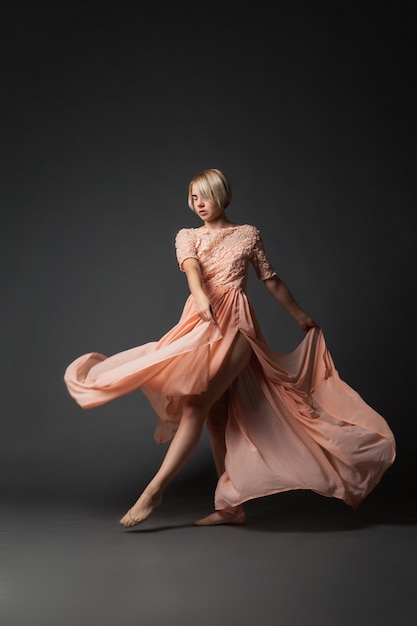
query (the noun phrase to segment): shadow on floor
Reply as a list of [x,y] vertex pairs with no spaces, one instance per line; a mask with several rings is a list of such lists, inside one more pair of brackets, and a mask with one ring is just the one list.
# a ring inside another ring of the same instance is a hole
[[[398,526],[417,526],[417,506],[415,501],[399,498],[376,498],[371,496],[363,502],[359,510],[354,510],[342,502],[306,491],[296,491],[264,497],[244,504],[247,515],[247,523],[238,529],[247,532],[300,533],[310,532],[324,533],[354,530],[383,525]],[[170,494],[161,506],[145,524],[125,531],[133,533],[148,533],[161,532],[181,528],[193,527],[193,520],[206,515],[212,511],[191,489],[186,493],[181,490]],[[164,521],[159,525],[159,520]]]

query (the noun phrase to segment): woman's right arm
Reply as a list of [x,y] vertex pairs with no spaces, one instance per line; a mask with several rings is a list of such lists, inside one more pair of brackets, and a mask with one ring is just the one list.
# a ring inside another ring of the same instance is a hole
[[209,299],[203,290],[203,284],[200,266],[198,260],[194,258],[186,258],[182,264],[182,268],[186,275],[189,288],[195,302],[197,313],[203,320],[217,325],[217,323],[212,305]]

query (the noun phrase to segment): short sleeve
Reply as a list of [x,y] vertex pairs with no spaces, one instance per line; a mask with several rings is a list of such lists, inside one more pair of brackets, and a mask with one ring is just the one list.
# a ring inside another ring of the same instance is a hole
[[265,280],[272,277],[277,275],[265,252],[262,237],[259,230],[255,228],[255,242],[252,253],[251,261],[257,275],[260,280]]
[[194,258],[198,259],[195,247],[195,240],[192,229],[184,229],[179,230],[176,236],[175,242],[176,254],[180,269],[184,272],[182,265],[185,259],[190,258]]

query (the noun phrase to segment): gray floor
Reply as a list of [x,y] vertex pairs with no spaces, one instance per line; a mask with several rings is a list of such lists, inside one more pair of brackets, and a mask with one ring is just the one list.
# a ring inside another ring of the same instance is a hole
[[185,626],[270,626],[370,626],[377,625],[414,626],[417,622],[417,519],[415,507],[405,503],[381,501],[370,496],[358,512],[353,511],[340,502],[305,492],[282,494],[247,503],[248,523],[245,527],[198,528],[191,524],[194,517],[207,513],[207,502],[199,501],[194,495],[172,492],[152,517],[141,526],[127,532],[117,523],[124,507],[104,508],[96,504],[3,504],[1,508],[1,626],[87,626],[94,625],[130,626],[142,624],[148,626],[180,625]]

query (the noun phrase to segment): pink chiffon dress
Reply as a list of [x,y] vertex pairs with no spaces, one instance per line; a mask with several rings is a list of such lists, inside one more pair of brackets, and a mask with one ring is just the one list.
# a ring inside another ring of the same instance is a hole
[[253,266],[259,280],[265,280],[277,274],[266,255],[260,232],[255,226],[245,224],[220,229],[184,228],[177,233],[175,244],[180,270],[185,259],[196,258],[200,263],[205,290],[214,308],[218,323],[216,327],[198,317],[192,295],[188,297],[178,323],[159,340],[126,350],[109,357],[99,353],[88,353],[74,360],[66,369],[64,378],[69,392],[82,408],[96,407],[138,389],[144,393],[157,415],[155,438],[158,443],[166,443],[175,435],[187,397],[203,392],[221,365],[238,332],[244,335],[253,350],[250,361],[228,389],[228,419],[226,429],[226,471],[219,479],[215,492],[215,508],[220,509],[271,494],[292,490],[310,490],[325,496],[338,498],[355,509],[378,483],[395,459],[395,438],[385,419],[368,405],[361,396],[340,378],[327,348],[322,329],[310,329],[295,349],[289,353],[274,352],[266,343],[246,293],[249,265]]

